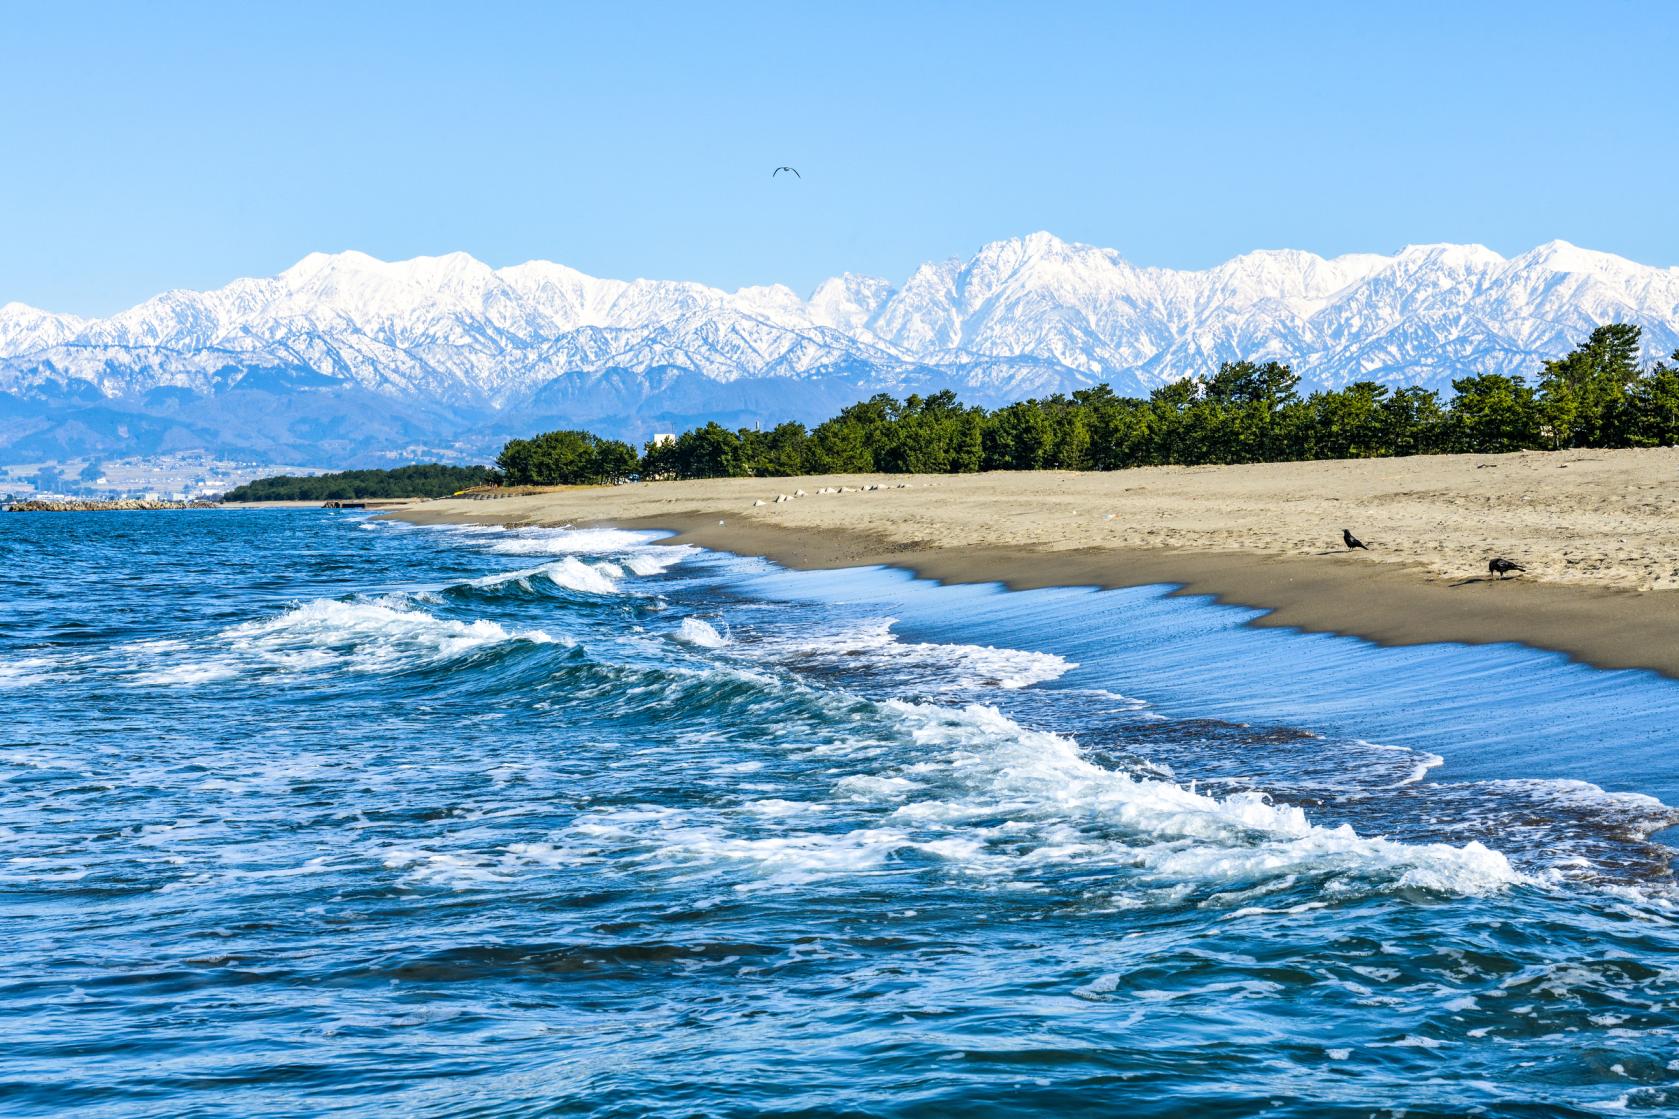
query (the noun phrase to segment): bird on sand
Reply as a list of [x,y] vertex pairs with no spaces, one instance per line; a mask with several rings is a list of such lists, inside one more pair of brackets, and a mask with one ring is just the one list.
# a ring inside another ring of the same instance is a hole
[[1361,549],[1368,550],[1368,546],[1351,534],[1349,530],[1343,529],[1342,532],[1343,542],[1348,550]]
[[1517,562],[1501,557],[1493,557],[1488,564],[1489,572],[1497,575],[1500,579],[1504,578],[1505,574],[1512,571],[1525,572],[1525,567]]
[[784,171],[791,172],[798,178],[802,179],[802,175],[794,168],[790,166],[784,165],[776,168],[772,173],[772,178],[776,177],[780,173]]

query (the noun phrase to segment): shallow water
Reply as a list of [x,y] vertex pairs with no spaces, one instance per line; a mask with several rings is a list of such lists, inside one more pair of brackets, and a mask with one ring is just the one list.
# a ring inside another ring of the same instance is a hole
[[0,1110],[13,1114],[166,1115],[1250,1115],[1562,1115],[1679,1108],[1679,944],[1669,847],[1651,837],[1679,819],[1672,723],[1679,686],[1644,672],[1604,673],[1521,647],[1404,649],[1242,626],[1250,612],[1142,590],[938,588],[895,572],[798,573],[606,531],[419,529],[312,510],[12,517],[0,529],[0,923],[11,936],[0,988]]

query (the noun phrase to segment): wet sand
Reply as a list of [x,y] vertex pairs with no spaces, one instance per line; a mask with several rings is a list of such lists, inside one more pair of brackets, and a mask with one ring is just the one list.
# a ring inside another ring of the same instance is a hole
[[[674,541],[768,558],[792,568],[813,569],[885,564],[948,582],[1000,582],[1014,589],[1054,585],[1131,586],[1155,583],[1271,611],[1254,623],[1356,635],[1387,644],[1523,642],[1608,668],[1647,668],[1679,679],[1679,449],[1664,448],[1131,470],[1118,472],[736,479],[553,489],[488,500],[435,500],[392,514],[410,522],[643,527],[676,531]],[[1496,554],[1525,563],[1528,574],[1501,580],[1489,576],[1485,564]],[[1343,526],[1370,544],[1370,551],[1348,552],[1339,541]]]

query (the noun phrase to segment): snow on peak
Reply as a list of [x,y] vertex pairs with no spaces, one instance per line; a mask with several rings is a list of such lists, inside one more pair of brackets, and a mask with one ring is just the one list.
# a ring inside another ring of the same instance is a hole
[[1412,264],[1423,263],[1433,266],[1459,269],[1493,267],[1505,264],[1505,258],[1489,248],[1480,244],[1425,243],[1406,245],[1397,256],[1396,260]]
[[1602,275],[1626,275],[1635,274],[1645,270],[1643,266],[1615,254],[1582,248],[1560,238],[1541,245],[1516,259],[1523,267],[1542,268],[1561,273],[1590,273]]
[[463,251],[387,262],[362,252],[311,253],[274,278],[238,280],[212,292],[167,292],[108,319],[86,320],[9,303],[0,309],[0,390],[77,369],[114,395],[161,384],[196,385],[197,370],[244,364],[298,365],[380,391],[419,398],[512,401],[559,376],[678,367],[722,383],[744,377],[804,376],[829,368],[936,368],[1037,369],[1039,380],[1007,382],[1037,392],[1105,377],[1133,389],[1215,369],[1220,361],[1259,356],[1291,362],[1311,385],[1375,376],[1393,381],[1439,381],[1467,370],[1520,371],[1559,352],[1608,316],[1642,324],[1652,354],[1679,347],[1679,269],[1652,268],[1556,240],[1509,261],[1482,245],[1417,244],[1390,255],[1359,253],[1330,258],[1287,248],[1253,251],[1202,271],[1133,266],[1114,250],[1072,242],[1041,231],[985,244],[972,257],[922,264],[899,287],[882,278],[845,274],[821,282],[806,299],[779,283],[728,291],[684,281],[604,279],[543,260],[494,269]]

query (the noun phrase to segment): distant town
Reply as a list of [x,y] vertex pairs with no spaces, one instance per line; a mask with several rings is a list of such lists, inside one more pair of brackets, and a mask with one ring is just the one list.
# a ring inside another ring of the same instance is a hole
[[212,498],[254,479],[281,474],[310,475],[325,473],[327,468],[221,459],[200,451],[158,456],[75,460],[0,465],[0,503],[40,499],[73,498],[184,501]]

